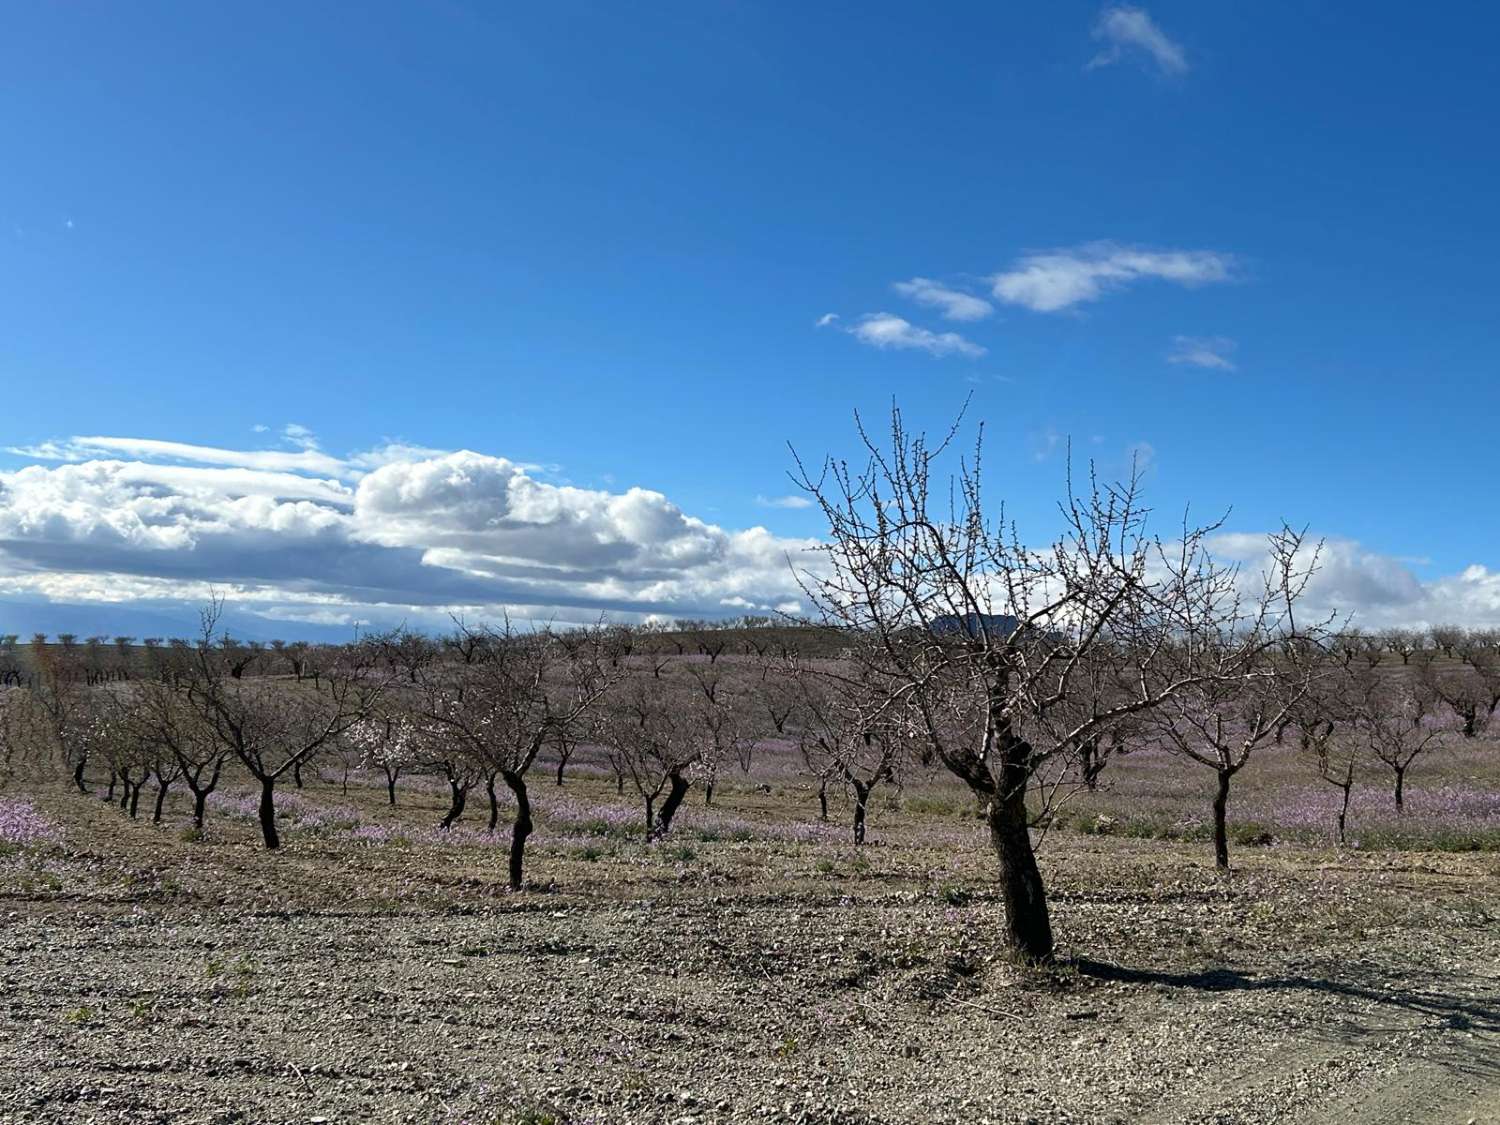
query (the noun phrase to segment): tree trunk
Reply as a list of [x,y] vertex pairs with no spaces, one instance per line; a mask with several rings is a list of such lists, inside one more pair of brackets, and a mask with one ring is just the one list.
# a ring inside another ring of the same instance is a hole
[[451,800],[450,809],[439,824],[442,829],[449,829],[462,816],[466,803],[468,785],[460,786],[456,781],[450,780]]
[[299,790],[303,788],[302,769],[302,760],[298,759],[293,766],[293,778],[295,787]]
[[1097,791],[1097,779],[1100,768],[1098,753],[1101,736],[1094,736],[1084,741],[1081,748],[1081,773],[1086,789],[1090,791]]
[[387,781],[387,786],[389,805],[394,808],[397,804],[396,795],[396,787],[397,775],[388,768],[385,770]]
[[1337,815],[1338,840],[1341,845],[1346,844],[1346,824],[1347,812],[1350,802],[1352,790],[1352,785],[1342,786],[1342,801],[1340,809]]
[[829,820],[827,790],[827,779],[825,778],[820,781],[818,794],[820,809],[820,820],[825,823]]
[[1395,777],[1394,797],[1396,810],[1398,815],[1404,813],[1404,777],[1407,767],[1394,767]]
[[132,820],[137,819],[140,796],[141,791],[146,779],[144,775],[139,782],[135,783],[133,787],[128,787],[129,799],[129,815]]
[[556,768],[556,785],[561,788],[564,784],[564,772],[567,761],[567,756],[560,756]]
[[497,827],[499,815],[499,808],[498,799],[495,787],[495,775],[491,774],[486,780],[486,784],[489,802],[489,815],[488,832],[493,833]]
[[153,824],[160,824],[162,819],[164,803],[169,789],[170,782],[160,779],[153,814]]
[[712,806],[713,800],[714,782],[710,778],[705,785],[705,806],[708,807]]
[[856,845],[864,845],[866,834],[866,823],[867,803],[871,787],[857,780],[851,779],[851,784],[855,793],[855,800],[853,829],[854,841]]
[[119,806],[122,811],[128,810],[131,793],[131,783],[128,769],[120,772],[123,788],[123,792]]
[[688,791],[690,782],[679,773],[674,773],[668,776],[670,788],[653,828],[648,834],[648,839],[660,839],[669,831],[672,820]]
[[206,803],[210,790],[200,790],[195,788],[193,791],[194,795],[194,811],[193,816],[195,827],[201,832],[204,826]]
[[269,850],[280,849],[280,840],[275,821],[274,792],[275,778],[268,776],[262,779],[262,790],[259,805],[259,818],[265,846]]
[[1052,958],[1053,939],[1044,886],[1031,842],[1025,799],[1025,772],[1013,767],[1012,775],[990,802],[987,816],[993,848],[999,861],[1001,895],[1005,910],[1007,942],[1013,952],[1030,960],[1046,961]]
[[1221,769],[1218,772],[1218,783],[1213,805],[1215,864],[1218,869],[1227,870],[1229,866],[1229,859],[1227,837],[1227,806],[1232,772]]
[[87,755],[80,755],[79,759],[75,767],[73,775],[74,781],[80,792],[87,792],[87,787],[84,779],[84,775],[87,761]]
[[513,824],[509,860],[509,887],[517,892],[523,888],[523,875],[525,844],[534,827],[526,784],[523,775],[507,772],[501,775],[516,799],[517,811]]
[[109,783],[106,795],[104,799],[107,802],[113,802],[113,800],[117,784],[118,778],[117,774],[112,771],[109,778]]

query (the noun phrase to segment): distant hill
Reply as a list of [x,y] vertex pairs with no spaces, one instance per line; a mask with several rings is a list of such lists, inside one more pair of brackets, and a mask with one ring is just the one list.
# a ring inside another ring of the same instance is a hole
[[987,633],[990,637],[1006,638],[1013,634],[1021,622],[1013,615],[972,613],[964,616],[948,615],[934,618],[931,624],[931,632],[941,635],[964,634],[970,637],[978,637]]

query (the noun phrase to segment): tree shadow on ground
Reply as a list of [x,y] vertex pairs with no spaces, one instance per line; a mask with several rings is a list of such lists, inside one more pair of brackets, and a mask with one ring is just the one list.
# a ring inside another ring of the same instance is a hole
[[[1494,980],[1466,975],[1441,974],[1419,969],[1395,977],[1366,966],[1340,966],[1338,975],[1276,974],[1260,975],[1227,967],[1197,972],[1180,972],[1128,967],[1081,957],[1072,964],[1084,976],[1107,982],[1149,984],[1208,992],[1311,992],[1365,1001],[1439,1020],[1446,1029],[1500,1033],[1500,993],[1483,991],[1494,988]],[[1470,985],[1467,990],[1455,987],[1460,980]]]

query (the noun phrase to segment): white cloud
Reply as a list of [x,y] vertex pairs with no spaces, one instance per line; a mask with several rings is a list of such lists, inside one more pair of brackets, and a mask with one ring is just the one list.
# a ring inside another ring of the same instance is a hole
[[1055,427],[1049,426],[1042,431],[1031,435],[1032,455],[1034,461],[1042,462],[1047,460],[1066,444],[1066,439]]
[[767,508],[797,510],[813,507],[813,501],[805,495],[794,494],[775,497],[768,497],[758,494],[755,499],[757,506]]
[[286,441],[305,450],[318,450],[318,442],[314,433],[308,427],[295,423],[289,423],[283,429],[282,434]]
[[[1409,560],[1373,551],[1351,538],[1329,537],[1323,540],[1316,571],[1308,583],[1303,613],[1311,619],[1336,611],[1357,628],[1372,630],[1388,627],[1420,627],[1458,620],[1472,627],[1500,627],[1500,573],[1481,565],[1470,565],[1455,573],[1425,580],[1412,569]],[[1216,557],[1240,563],[1248,589],[1267,562],[1265,535],[1226,533],[1215,536],[1208,545]],[[1317,536],[1309,536],[1298,563],[1310,565]]]
[[338,476],[345,475],[347,465],[310,447],[297,452],[279,451],[238,451],[178,442],[139,438],[100,436],[75,436],[62,442],[50,441],[31,446],[8,447],[7,452],[42,460],[82,462],[113,453],[155,460],[164,459],[277,471],[312,472]]
[[847,330],[862,342],[881,349],[912,349],[925,351],[934,356],[960,355],[976,359],[986,354],[987,349],[953,332],[936,333],[912,324],[899,316],[884,312],[865,314],[858,323]]
[[1178,335],[1174,337],[1172,347],[1167,356],[1168,363],[1228,371],[1236,371],[1236,366],[1229,356],[1236,348],[1236,342],[1226,337],[1191,337]]
[[908,281],[893,283],[894,291],[926,307],[937,309],[945,319],[956,321],[975,321],[990,316],[994,309],[987,301],[962,291],[956,290],[929,278],[915,277]]
[[1126,461],[1133,469],[1135,473],[1144,475],[1154,468],[1157,460],[1157,452],[1154,446],[1149,442],[1142,440],[1130,444],[1126,450]]
[[1163,75],[1179,75],[1187,72],[1189,67],[1184,49],[1164,33],[1144,9],[1126,5],[1115,5],[1106,8],[1095,23],[1092,35],[1105,46],[1088,64],[1088,69],[1111,65],[1127,57],[1139,58],[1154,64]]
[[1207,250],[1153,250],[1100,241],[1073,248],[1038,252],[1023,256],[1011,268],[991,278],[994,298],[1041,312],[1055,312],[1079,303],[1097,300],[1105,294],[1143,280],[1162,280],[1188,287],[1230,280],[1234,264],[1231,256]]
[[830,312],[824,314],[815,322],[815,326],[819,328],[830,326],[840,319],[837,313]]
[[[352,480],[231,464],[180,463],[179,443],[160,443],[161,460],[109,458],[32,464],[0,474],[0,597],[156,611],[167,609],[186,624],[214,585],[242,611],[271,621],[407,623],[442,629],[451,611],[469,618],[588,622],[603,613],[620,620],[716,615],[766,606],[797,613],[800,594],[792,567],[819,567],[815,540],[775,536],[764,528],[728,529],[687,513],[660,492],[638,488],[604,491],[549,483],[521,463],[473,452],[439,453],[401,444],[345,457],[342,464],[367,463],[372,469]],[[1500,627],[1500,570],[1476,564],[1436,578],[1422,578],[1410,560],[1377,552],[1349,539],[1329,538],[1309,592],[1308,613],[1339,609],[1365,628],[1457,621]],[[1212,541],[1216,553],[1253,573],[1264,559],[1265,539],[1258,534],[1220,534]],[[1062,436],[1050,429],[1033,439],[1039,459],[1061,452]],[[220,462],[246,460],[236,451],[221,451]],[[789,497],[760,498],[774,508]]]
[[[729,530],[685,513],[661,493],[636,487],[613,493],[538,481],[528,465],[472,452],[447,453],[396,443],[339,460],[345,479],[241,465],[265,463],[259,454],[118,437],[106,444],[143,453],[138,460],[103,458],[36,464],[0,474],[0,595],[121,604],[202,601],[209,583],[219,584],[252,613],[291,620],[429,620],[438,626],[449,609],[464,609],[472,619],[505,611],[518,618],[587,621],[604,612],[630,620],[647,614],[694,615],[718,613],[736,597],[759,607],[796,601],[799,592],[789,555],[805,568],[811,540],[778,538],[761,528]],[[82,457],[89,447],[86,439],[69,443],[68,455]]]

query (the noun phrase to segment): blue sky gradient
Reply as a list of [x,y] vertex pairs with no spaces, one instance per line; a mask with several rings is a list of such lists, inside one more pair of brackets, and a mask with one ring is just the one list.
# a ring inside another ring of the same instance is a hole
[[[1043,537],[1063,478],[1064,441],[1112,475],[1140,452],[1157,509],[1233,510],[1232,530],[1260,532],[1288,518],[1340,543],[1351,569],[1344,603],[1371,616],[1442,616],[1435,591],[1470,567],[1500,563],[1484,450],[1500,399],[1495,378],[1500,153],[1494,143],[1496,9],[1487,5],[980,4],[562,3],[539,5],[15,5],[0,43],[0,139],[10,174],[0,178],[0,374],[10,387],[0,418],[0,472],[68,465],[37,450],[77,435],[129,436],[241,451],[306,446],[292,422],[338,459],[396,441],[529,463],[530,479],[616,495],[633,486],[663,493],[680,512],[731,531],[759,525],[792,540],[820,534],[816,512],[758,503],[789,493],[787,442],[811,454],[853,451],[851,411],[879,415],[896,398],[916,421],[939,426],[965,401],[988,425],[991,490]],[[135,573],[123,556],[107,563],[61,500],[29,501],[0,476],[0,603],[68,602],[27,575]],[[1097,294],[1053,308],[1000,294],[1003,279],[1050,252],[1073,272],[1147,254],[1146,276],[1106,277]],[[985,316],[954,320],[892,287],[919,277],[987,305]],[[1500,606],[1487,578],[1442,595],[1474,622]],[[874,346],[852,330],[880,312],[905,321],[904,346]],[[1191,282],[1148,276],[1170,253],[1208,256]],[[642,612],[721,606],[717,587]],[[234,582],[206,552],[183,576]],[[164,574],[158,548],[140,572]]]

